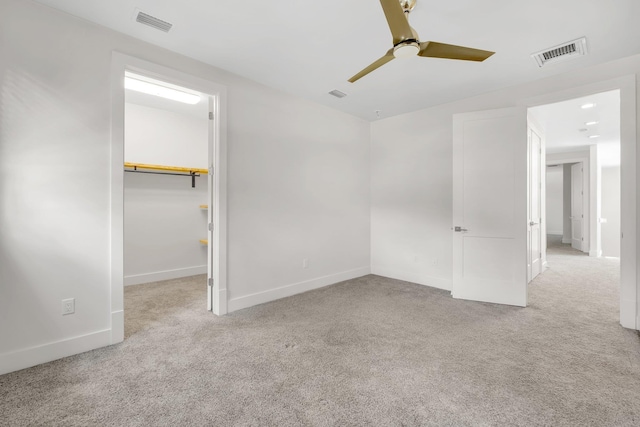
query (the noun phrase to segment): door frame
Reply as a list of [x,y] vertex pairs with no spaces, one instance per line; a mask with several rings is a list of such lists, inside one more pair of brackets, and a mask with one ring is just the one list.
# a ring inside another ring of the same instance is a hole
[[[587,156],[578,156],[570,157],[572,152],[562,152],[560,153],[551,153],[550,155],[558,154],[559,155],[566,155],[566,158],[554,159],[550,160],[546,159],[546,165],[563,165],[579,163],[583,164],[583,173],[582,178],[583,184],[583,213],[584,217],[583,226],[583,235],[586,239],[583,248],[582,252],[590,256],[593,256],[590,250],[592,246],[591,227],[592,221],[596,221],[598,219],[591,216],[592,206],[597,200],[592,199],[590,177],[591,173],[591,159]],[[585,173],[584,169],[588,169]]]
[[621,197],[621,229],[622,237],[621,241],[620,288],[620,324],[624,327],[632,329],[640,329],[640,283],[638,282],[637,249],[639,238],[637,231],[640,227],[640,218],[637,214],[638,210],[637,204],[638,200],[637,193],[638,188],[636,180],[639,149],[637,150],[636,141],[637,135],[636,76],[632,74],[617,78],[594,83],[523,99],[516,104],[528,108],[582,97],[606,91],[620,90],[620,111],[621,181],[621,193],[626,197]]
[[111,340],[111,344],[124,341],[124,172],[123,168],[124,156],[124,125],[125,91],[123,82],[125,71],[132,72],[195,90],[207,95],[213,99],[214,124],[209,139],[209,152],[213,157],[213,188],[210,187],[213,212],[214,230],[208,234],[212,240],[211,249],[217,255],[207,260],[213,269],[212,310],[214,314],[223,315],[227,313],[227,191],[227,91],[225,86],[167,67],[114,51],[112,55],[111,68],[111,133],[110,228]]
[[[591,167],[586,167],[585,162],[570,163],[571,187],[570,186],[571,207],[571,212],[570,220],[575,221],[574,207],[582,205],[580,222],[581,226],[581,240],[574,247],[574,241],[577,240],[574,235],[574,223],[571,222],[571,245],[573,249],[577,249],[584,253],[590,253],[590,249],[594,243],[593,235],[590,232],[590,205],[595,202],[591,197],[590,186],[585,188],[585,182],[590,174]],[[574,167],[577,175],[577,167],[580,167],[580,175],[582,182],[580,187],[581,191],[580,198],[581,203],[574,204],[574,199],[577,195],[577,190],[574,186],[578,180],[574,180]],[[587,173],[583,170],[587,168]]]

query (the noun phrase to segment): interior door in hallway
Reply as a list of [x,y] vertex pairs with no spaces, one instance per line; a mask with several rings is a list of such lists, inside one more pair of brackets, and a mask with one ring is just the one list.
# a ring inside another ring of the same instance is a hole
[[528,130],[529,150],[529,219],[528,242],[528,281],[532,280],[541,273],[542,269],[542,208],[542,138],[536,130],[529,126]]
[[515,107],[504,109],[458,114],[453,116],[453,279],[452,297],[457,298],[520,306],[527,306],[527,170],[527,113],[525,108]]
[[571,237],[572,247],[577,250],[584,251],[584,234],[583,189],[583,163],[576,163],[571,166]]

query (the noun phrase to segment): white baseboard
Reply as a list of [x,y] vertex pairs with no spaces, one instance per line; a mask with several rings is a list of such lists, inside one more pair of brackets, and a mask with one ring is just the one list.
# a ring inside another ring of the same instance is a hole
[[377,275],[398,280],[406,281],[422,285],[450,291],[452,290],[452,279],[440,278],[428,276],[416,273],[376,266],[372,266],[371,273]]
[[77,354],[103,347],[111,344],[111,330],[104,330],[52,343],[7,353],[0,355],[0,375],[34,366]]
[[547,235],[559,236],[561,237],[563,236],[563,232],[561,231],[551,231],[547,230]]
[[572,243],[572,239],[570,238],[564,238],[563,236],[562,243],[565,244],[570,244]]
[[141,284],[186,277],[203,274],[207,274],[207,265],[197,266],[178,269],[155,272],[142,274],[125,276],[124,279],[124,286],[127,286]]
[[371,272],[370,267],[361,267],[361,268],[321,277],[277,288],[249,295],[231,299],[228,304],[228,312],[230,313],[234,311],[273,301],[286,297],[323,287],[347,280],[353,279],[367,275]]

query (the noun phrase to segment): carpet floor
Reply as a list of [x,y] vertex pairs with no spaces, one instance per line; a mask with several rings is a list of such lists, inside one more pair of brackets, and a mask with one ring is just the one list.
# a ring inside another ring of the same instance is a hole
[[371,275],[230,314],[219,318],[203,310],[206,292],[204,278],[196,277],[125,288],[126,336],[124,343],[0,376],[0,426],[422,426],[640,426],[640,340],[636,332],[623,329],[618,322],[619,261],[590,258],[559,244],[549,250],[549,267],[529,287],[529,305],[526,309],[451,299],[450,292]]

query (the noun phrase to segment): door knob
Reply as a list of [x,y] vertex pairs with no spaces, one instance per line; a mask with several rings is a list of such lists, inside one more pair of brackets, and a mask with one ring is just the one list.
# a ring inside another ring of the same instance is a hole
[[464,232],[468,231],[468,230],[459,226],[455,226],[454,229],[455,232]]
[[539,223],[532,221],[530,221],[529,225],[532,226],[536,225]]

